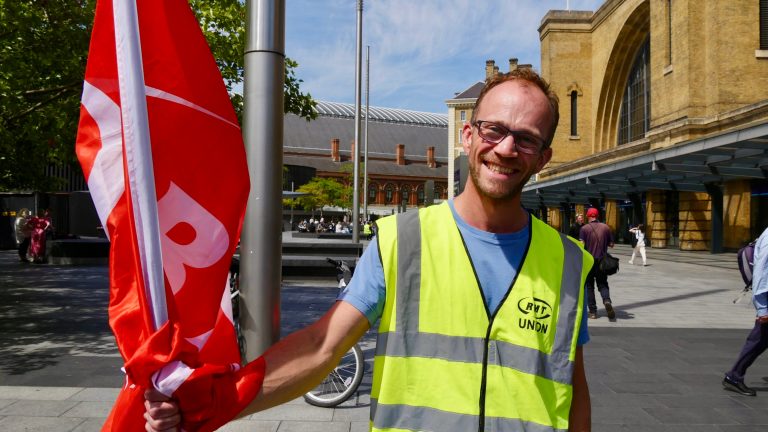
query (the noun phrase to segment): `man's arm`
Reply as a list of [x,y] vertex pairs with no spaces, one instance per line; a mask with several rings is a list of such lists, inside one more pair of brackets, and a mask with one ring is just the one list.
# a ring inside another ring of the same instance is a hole
[[264,354],[266,365],[266,373],[261,392],[239,416],[248,415],[286,402],[301,396],[322,381],[338,363],[346,352],[363,336],[370,326],[367,318],[354,307],[343,301],[337,301],[329,311],[315,323],[284,338],[268,349]]
[[[343,301],[338,301],[318,321],[303,329],[291,334],[268,349],[264,354],[266,369],[262,387],[258,395],[237,417],[240,417],[281,404],[301,396],[322,381],[338,363],[342,357],[370,327],[368,319],[354,307]],[[154,390],[149,390],[145,395],[146,431],[176,431],[181,422],[178,404]]]
[[569,418],[569,432],[591,432],[591,404],[589,391],[584,368],[583,355],[583,346],[578,346],[576,350],[573,379],[573,396]]
[[754,251],[753,282],[752,280],[753,303],[757,311],[757,315],[761,322],[768,322],[768,229],[766,229],[757,240]]

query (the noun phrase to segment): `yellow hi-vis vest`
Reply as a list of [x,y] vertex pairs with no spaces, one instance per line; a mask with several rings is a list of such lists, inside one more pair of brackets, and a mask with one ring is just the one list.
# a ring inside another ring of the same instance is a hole
[[519,271],[495,314],[489,312],[472,263],[447,203],[379,220],[378,244],[386,282],[386,298],[378,334],[371,399],[371,430],[376,431],[432,431],[436,432],[501,431],[567,431],[572,396],[572,380],[576,347],[583,311],[584,282],[593,260],[580,245],[532,216],[529,228],[530,240]]

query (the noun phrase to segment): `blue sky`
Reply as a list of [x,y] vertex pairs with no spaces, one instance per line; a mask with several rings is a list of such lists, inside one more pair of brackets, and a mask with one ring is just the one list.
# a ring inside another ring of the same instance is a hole
[[[447,112],[445,100],[484,78],[485,60],[494,59],[501,71],[508,71],[508,58],[517,57],[520,63],[529,63],[540,71],[540,44],[537,30],[544,15],[549,9],[596,10],[605,0],[365,0],[363,16],[363,69],[365,69],[365,45],[371,46],[370,105],[440,113]],[[286,55],[300,63],[296,74],[303,80],[302,89],[318,100],[354,103],[356,15],[356,0],[286,0]],[[363,80],[362,104],[365,104],[365,89]]]

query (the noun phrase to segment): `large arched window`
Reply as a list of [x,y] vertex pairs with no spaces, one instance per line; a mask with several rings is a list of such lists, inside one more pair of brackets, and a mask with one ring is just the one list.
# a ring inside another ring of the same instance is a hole
[[387,184],[384,189],[385,195],[385,203],[390,205],[393,201],[394,190],[394,186],[391,184]]
[[368,202],[371,203],[375,203],[377,198],[378,185],[375,183],[373,183],[368,186]]
[[649,39],[646,39],[636,57],[627,82],[622,101],[619,127],[618,132],[618,144],[622,145],[643,138],[649,128],[650,116],[650,72],[649,63],[650,57],[649,46]]
[[410,187],[407,185],[402,185],[401,190],[401,202],[404,202],[408,204],[410,203]]

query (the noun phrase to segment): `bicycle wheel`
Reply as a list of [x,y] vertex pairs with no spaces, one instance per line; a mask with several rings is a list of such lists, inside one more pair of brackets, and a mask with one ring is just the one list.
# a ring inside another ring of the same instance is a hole
[[304,395],[304,398],[309,404],[320,407],[333,407],[338,405],[347,400],[356,391],[362,380],[364,369],[364,358],[363,351],[356,343],[342,358],[338,366],[334,368],[328,376],[316,387]]

